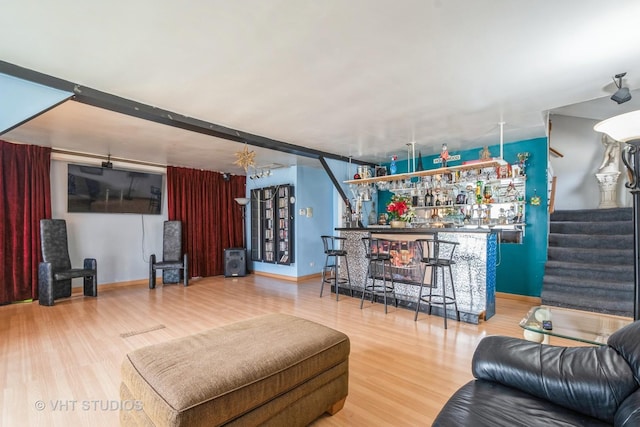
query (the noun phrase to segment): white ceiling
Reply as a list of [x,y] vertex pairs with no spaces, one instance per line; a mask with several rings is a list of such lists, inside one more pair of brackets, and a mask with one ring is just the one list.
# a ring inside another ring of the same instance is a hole
[[[271,139],[376,163],[387,161],[393,153],[405,157],[408,143],[414,141],[423,155],[436,153],[445,142],[451,151],[499,143],[499,122],[504,122],[504,142],[545,136],[547,114],[563,114],[599,119],[640,108],[640,92],[628,103],[618,105],[609,99],[616,89],[611,76],[626,71],[625,86],[640,88],[640,5],[638,0],[574,0],[552,1],[508,0],[202,0],[186,2],[150,0],[95,2],[72,0],[45,2],[11,0],[4,2],[0,60],[141,103]],[[233,162],[242,144],[169,127],[69,101],[0,137],[9,140],[135,160],[244,174]],[[252,147],[258,164],[299,164],[300,157]]]

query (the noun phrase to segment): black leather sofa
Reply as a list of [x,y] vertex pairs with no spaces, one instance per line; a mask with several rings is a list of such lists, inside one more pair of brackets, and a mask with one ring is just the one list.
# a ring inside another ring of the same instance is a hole
[[473,356],[472,369],[475,379],[460,388],[447,402],[434,421],[433,426],[618,426],[623,427],[640,426],[640,321],[636,321],[611,335],[604,347],[559,347],[535,343],[515,338],[496,336],[485,337],[479,344]]

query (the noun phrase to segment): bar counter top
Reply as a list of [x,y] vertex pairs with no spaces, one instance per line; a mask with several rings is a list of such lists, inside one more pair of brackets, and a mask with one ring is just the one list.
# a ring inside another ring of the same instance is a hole
[[389,226],[378,226],[376,227],[353,227],[349,228],[345,227],[336,227],[335,231],[362,231],[374,233],[383,233],[387,234],[391,233],[396,234],[418,234],[423,233],[427,234],[444,233],[442,232],[451,233],[489,233],[498,230],[487,228],[474,226],[466,227],[445,228],[441,227],[434,228],[428,227],[418,227],[396,228],[392,228]]

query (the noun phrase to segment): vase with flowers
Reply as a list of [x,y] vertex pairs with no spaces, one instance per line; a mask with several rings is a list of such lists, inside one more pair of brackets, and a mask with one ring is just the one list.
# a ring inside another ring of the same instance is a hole
[[415,211],[412,205],[411,200],[409,197],[398,195],[393,195],[390,202],[387,205],[386,209],[389,216],[390,224],[392,228],[404,228],[408,222],[410,222],[415,216]]

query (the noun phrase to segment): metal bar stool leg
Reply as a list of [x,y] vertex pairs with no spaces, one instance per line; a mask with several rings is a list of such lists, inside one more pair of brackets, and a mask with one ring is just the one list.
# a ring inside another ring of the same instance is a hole
[[350,274],[347,256],[344,256],[346,270],[347,276],[347,282],[349,286],[350,296],[353,297],[353,287],[351,283]]
[[460,314],[457,305],[457,300],[456,296],[454,283],[453,279],[452,268],[450,264],[448,267],[449,268],[449,272],[451,283],[452,294],[454,309],[455,307],[456,317],[457,321],[460,321]]
[[329,281],[326,277],[327,269],[330,268],[329,261],[330,256],[328,254],[325,258],[325,261],[322,272],[322,282],[321,286],[320,297],[322,297],[325,283],[326,283],[330,282],[330,278]]
[[[368,280],[371,270],[371,261],[369,260],[368,264],[367,271],[364,278],[363,287],[361,298],[360,309],[362,309],[365,296],[367,292],[368,286],[367,284]],[[372,275],[372,281],[376,281],[375,280]]]
[[442,288],[441,290],[442,294],[442,306],[443,308],[444,326],[445,331],[447,328],[447,302],[446,291],[445,280],[444,267],[441,267],[442,285],[441,284]]
[[386,264],[388,264],[384,261],[383,260],[382,265],[383,289],[384,309],[386,315],[387,313],[387,291],[386,270]]
[[414,321],[417,321],[418,313],[419,313],[420,305],[422,301],[422,294],[424,286],[424,277],[426,274],[426,267],[424,271],[423,271],[421,267],[421,280],[420,287],[418,293],[418,297],[416,303],[416,309],[414,319]]

